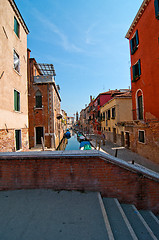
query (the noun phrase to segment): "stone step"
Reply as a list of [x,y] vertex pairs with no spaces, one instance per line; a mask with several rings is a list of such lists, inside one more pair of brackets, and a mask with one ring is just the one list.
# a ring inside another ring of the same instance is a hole
[[136,240],[137,240],[137,238],[131,226],[128,221],[126,216],[125,216],[124,212],[121,207],[120,204],[117,199],[109,198],[103,198],[103,201],[110,225],[114,238],[115,239],[119,240],[123,240],[123,235],[124,237],[124,239],[131,240],[135,239]]
[[158,239],[154,234],[151,229],[146,222],[134,205],[126,204],[121,204],[121,206],[125,213],[135,233],[139,240],[156,240]]
[[141,210],[139,211],[142,216],[146,222],[153,232],[154,234],[157,238],[158,240],[159,238],[159,220],[151,211]]

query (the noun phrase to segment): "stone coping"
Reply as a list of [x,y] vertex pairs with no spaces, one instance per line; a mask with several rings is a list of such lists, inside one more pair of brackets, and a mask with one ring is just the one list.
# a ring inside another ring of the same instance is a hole
[[80,151],[82,150],[73,150],[69,151],[46,151],[16,152],[10,152],[0,153],[0,160],[32,160],[45,159],[43,160],[50,159],[61,159],[76,158],[74,159],[83,158],[94,158],[98,157],[105,161],[107,161],[111,163],[119,166],[128,170],[132,172],[138,173],[139,175],[149,177],[147,178],[153,179],[157,181],[159,181],[159,173],[153,171],[149,169],[139,165],[134,165],[130,163],[118,158],[105,153],[98,150]]

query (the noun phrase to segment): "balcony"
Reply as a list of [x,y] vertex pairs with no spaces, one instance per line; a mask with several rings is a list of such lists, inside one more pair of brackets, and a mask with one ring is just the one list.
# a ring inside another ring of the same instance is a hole
[[41,75],[37,76],[34,76],[34,83],[37,84],[51,83],[55,83],[54,77],[50,75]]

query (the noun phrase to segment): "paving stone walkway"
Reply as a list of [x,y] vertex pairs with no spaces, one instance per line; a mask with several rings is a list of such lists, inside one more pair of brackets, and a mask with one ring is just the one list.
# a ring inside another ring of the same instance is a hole
[[[138,164],[143,166],[144,167],[148,168],[153,171],[158,172],[159,172],[159,164],[154,163],[148,159],[126,148],[124,148],[117,151],[117,157],[128,162],[130,162],[134,161],[134,164]],[[115,156],[115,154],[116,150],[112,148],[120,147],[120,146],[109,141],[105,140],[105,145],[103,145],[103,143],[101,140],[101,137],[96,135],[87,135],[87,138],[92,140],[91,141],[91,142],[94,147],[96,146],[96,139],[98,142],[101,141],[101,149],[102,150],[109,154],[113,156]]]

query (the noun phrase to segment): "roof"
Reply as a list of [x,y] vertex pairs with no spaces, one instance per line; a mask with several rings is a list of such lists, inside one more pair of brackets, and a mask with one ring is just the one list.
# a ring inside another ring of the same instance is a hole
[[144,0],[134,19],[125,37],[125,38],[129,39],[130,36],[133,30],[141,17],[145,10],[151,0]]
[[8,0],[16,14],[18,18],[24,29],[27,35],[29,32],[29,30],[20,12],[14,0]]
[[131,91],[117,95],[116,94],[114,98],[131,98],[132,96],[132,95]]
[[35,63],[35,65],[38,71],[40,71],[42,75],[47,75],[56,76],[55,70],[53,64],[38,63]]
[[127,92],[120,92],[119,94],[115,94],[112,99],[111,99],[102,106],[100,107],[102,108],[106,105],[110,103],[112,101],[118,98],[118,99],[122,99],[120,98],[124,99],[125,97],[125,99],[130,98],[132,98],[132,94],[130,90]]

